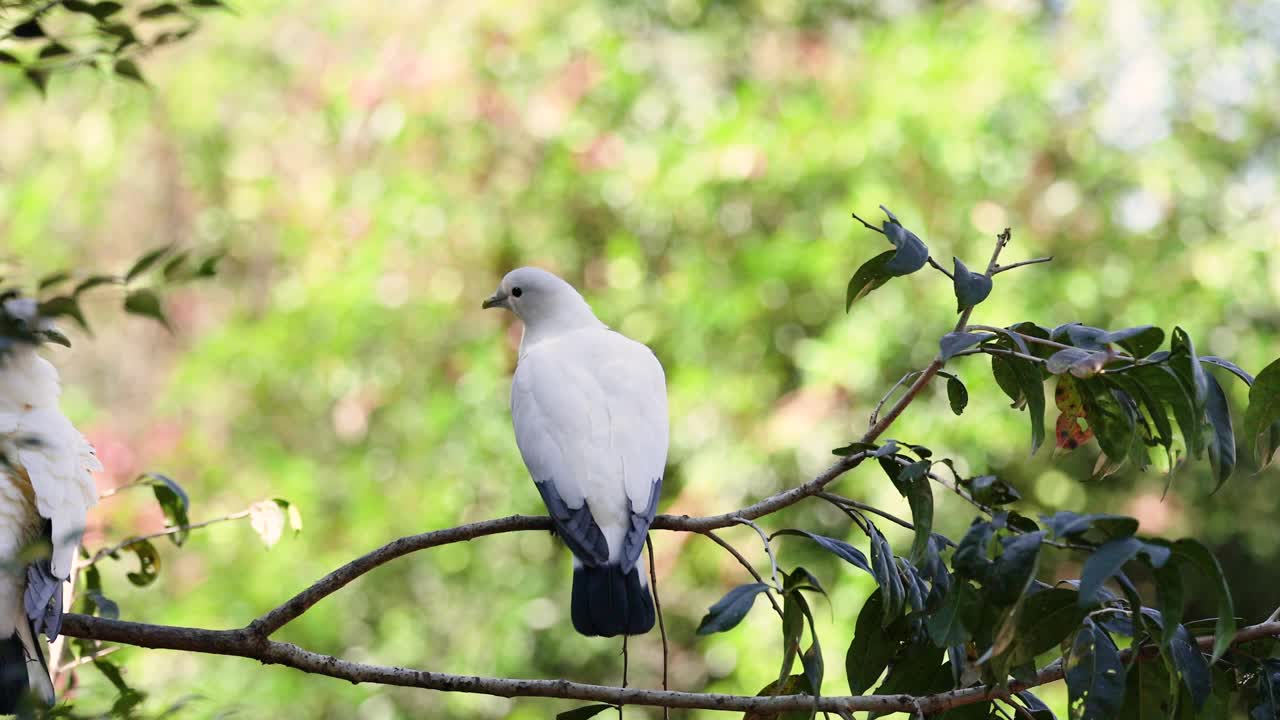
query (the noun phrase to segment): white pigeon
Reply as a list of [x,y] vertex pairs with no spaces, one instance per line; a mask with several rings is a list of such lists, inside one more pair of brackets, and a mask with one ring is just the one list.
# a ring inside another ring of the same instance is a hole
[[[16,712],[30,692],[51,705],[55,697],[38,632],[56,639],[61,623],[63,583],[68,580],[88,510],[99,498],[90,472],[102,469],[90,444],[57,407],[60,390],[56,369],[36,352],[35,344],[8,341],[0,351],[0,603],[0,714]],[[43,541],[51,546],[51,553],[31,560],[30,546]],[[4,306],[10,315],[25,310],[12,299]]]
[[512,387],[511,408],[517,446],[560,536],[575,556],[571,611],[574,628],[583,635],[608,637],[648,633],[656,620],[646,574],[639,561],[648,530],[656,512],[668,450],[668,420],[665,378],[662,366],[649,348],[612,330],[599,321],[581,295],[567,282],[544,270],[525,267],[508,272],[483,308],[506,307],[525,323]]

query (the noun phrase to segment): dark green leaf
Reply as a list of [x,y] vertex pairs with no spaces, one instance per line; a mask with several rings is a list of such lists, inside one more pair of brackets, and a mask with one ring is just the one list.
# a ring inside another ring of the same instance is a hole
[[1029,691],[1025,691],[1014,692],[1014,696],[1020,702],[1032,720],[1057,720],[1051,709],[1041,700]]
[[188,514],[189,504],[189,499],[184,489],[177,483],[167,476],[159,473],[146,473],[142,479],[152,486],[155,497],[165,515],[167,523],[170,527],[183,528],[168,536],[175,545],[181,546],[190,532],[186,528],[189,524]]
[[1172,546],[1173,556],[1180,562],[1186,563],[1198,570],[1203,577],[1214,584],[1217,597],[1217,608],[1218,616],[1215,626],[1215,641],[1211,662],[1216,663],[1227,650],[1236,631],[1233,603],[1231,593],[1221,568],[1215,556],[1198,540],[1187,538],[1176,541]]
[[894,480],[895,485],[901,494],[908,499],[912,515],[912,522],[915,527],[913,543],[909,557],[913,563],[922,562],[929,546],[932,530],[934,509],[932,491],[927,475],[931,464],[926,461],[919,461],[904,467]]
[[1280,658],[1266,658],[1260,662],[1257,682],[1259,703],[1251,709],[1250,716],[1251,720],[1273,720],[1280,716]]
[[1196,412],[1190,384],[1171,368],[1163,365],[1137,368],[1128,373],[1138,381],[1158,400],[1166,404],[1173,412],[1189,454],[1198,457],[1202,450],[1204,443],[1201,431],[1200,417]]
[[205,9],[227,9],[226,4],[221,0],[189,0],[190,4],[194,7]]
[[1068,688],[1071,716],[1077,720],[1110,720],[1115,717],[1125,696],[1125,676],[1118,650],[1108,634],[1095,626],[1093,622],[1086,619],[1084,624],[1077,633],[1065,662],[1065,677]]
[[926,619],[926,627],[930,637],[935,644],[942,648],[966,643],[980,620],[982,602],[973,586],[966,582],[962,581],[954,584],[939,608]]
[[986,475],[977,477],[964,481],[974,500],[987,507],[1013,502],[1021,498],[1018,492],[1005,482],[992,475]]
[[857,548],[847,542],[797,529],[785,529],[774,533],[771,537],[782,535],[793,535],[809,538],[825,549],[851,564],[871,574],[872,569],[865,555]]
[[[1095,438],[1108,458],[1119,463],[1133,455],[1135,443],[1140,446],[1137,430],[1137,408],[1130,398],[1118,395],[1116,390],[1104,379],[1090,381],[1078,380],[1075,385],[1083,404],[1084,413]],[[1145,452],[1145,448],[1140,447],[1141,452]],[[1140,468],[1146,464],[1142,461]]]
[[1205,371],[1198,360],[1192,341],[1182,328],[1176,327],[1173,332],[1171,342],[1171,352],[1168,364],[1188,381],[1192,390],[1198,417],[1203,408],[1203,404],[1208,390]]
[[990,522],[978,521],[972,524],[958,545],[952,557],[952,567],[957,575],[982,582],[986,578],[992,564],[989,555],[988,547],[995,531]]
[[1254,446],[1256,461],[1260,468],[1265,468],[1271,461],[1277,450],[1277,433],[1270,432],[1273,424],[1280,421],[1280,358],[1265,367],[1258,375],[1249,391],[1249,403],[1242,425],[1243,437]]
[[846,671],[851,694],[859,696],[872,686],[885,670],[897,644],[882,624],[884,612],[882,589],[875,589],[858,614],[853,638],[846,655]]
[[15,56],[8,52],[0,51],[0,63],[15,65],[20,65],[21,61]]
[[753,583],[739,586],[734,588],[710,608],[697,629],[696,634],[703,635],[726,631],[736,626],[746,615],[754,604],[757,595],[767,590],[768,586],[762,583]]
[[1201,356],[1199,359],[1202,364],[1210,364],[1227,370],[1238,377],[1249,386],[1253,385],[1254,379],[1252,375],[1235,364],[1223,358],[1214,356]]
[[163,2],[144,9],[139,13],[139,17],[148,19],[162,17],[174,14],[180,13],[178,6],[169,2]]
[[170,327],[167,318],[164,313],[158,296],[149,289],[137,289],[129,292],[125,299],[124,309],[129,313],[152,318],[158,321],[167,328]]
[[947,392],[950,405],[953,412],[957,416],[962,414],[968,403],[969,397],[967,389],[959,379],[953,376],[949,376],[947,380]]
[[607,710],[615,709],[617,706],[605,704],[594,704],[559,713],[556,716],[556,720],[584,720],[594,717],[600,713]]
[[832,451],[834,455],[845,457],[863,452],[868,452],[876,449],[878,447],[873,443],[855,442]]
[[884,234],[891,244],[896,248],[896,252],[884,266],[885,271],[894,276],[902,276],[916,272],[924,266],[928,258],[928,248],[919,237],[901,225],[887,209],[881,206],[882,210],[891,218],[882,225]]
[[1098,548],[1085,562],[1081,576],[1078,601],[1082,607],[1090,607],[1098,603],[1098,594],[1104,583],[1121,570],[1124,564],[1135,557],[1139,551],[1143,549],[1144,543],[1136,538],[1128,537],[1107,542]]
[[1175,667],[1187,689],[1196,710],[1203,708],[1211,693],[1211,675],[1210,668],[1199,648],[1185,626],[1173,623],[1166,617],[1166,626],[1174,628],[1170,650]]
[[37,18],[33,16],[13,27],[10,31],[11,36],[18,39],[31,39],[45,37],[45,33]]
[[102,21],[123,9],[123,7],[120,3],[109,0],[104,0],[93,4],[90,12],[97,20]]
[[992,278],[984,274],[970,271],[959,258],[953,258],[954,263],[953,286],[958,304],[957,311],[959,312],[979,304],[989,296],[993,286]]
[[1107,358],[1105,354],[1074,348],[1067,348],[1058,351],[1048,358],[1046,362],[1046,368],[1051,374],[1060,375],[1067,373],[1079,378],[1089,378],[1097,374],[1105,365]]
[[70,279],[72,274],[64,271],[49,274],[41,278],[38,282],[37,289],[41,291],[54,287]]
[[1045,533],[1036,532],[1017,536],[1003,540],[1003,552],[995,561],[988,575],[985,585],[988,599],[999,604],[1010,604],[1023,595],[1033,579],[1038,562],[1039,552]]
[[1107,333],[1099,338],[1102,343],[1118,343],[1136,358],[1141,359],[1158,349],[1164,340],[1164,330],[1154,326],[1141,326]]
[[63,316],[72,318],[83,328],[87,329],[88,325],[75,297],[71,296],[58,296],[42,302],[38,306],[39,315],[46,318],[53,318]]
[[38,52],[37,57],[42,60],[45,60],[71,54],[71,50],[64,45],[55,41],[52,41],[47,44]]
[[1182,574],[1178,563],[1169,563],[1153,570],[1163,623],[1162,646],[1168,648],[1176,630],[1180,626],[1185,602],[1185,595]]
[[167,245],[147,252],[137,259],[125,275],[126,282],[133,280],[145,272],[157,262],[161,258],[172,250],[172,245]]
[[92,14],[94,7],[94,3],[83,0],[63,0],[62,4],[68,11],[86,14]]
[[889,261],[896,255],[896,251],[891,250],[876,256],[864,263],[851,278],[847,288],[846,297],[846,313],[851,308],[852,304],[881,286],[894,276],[885,267]]
[[1176,686],[1171,683],[1167,669],[1162,662],[1149,661],[1135,663],[1128,669],[1123,705],[1117,720],[1168,720],[1174,716],[1174,704],[1175,697],[1171,690],[1176,691]]
[[939,358],[943,361],[949,360],[958,353],[993,337],[993,335],[964,332],[949,332],[940,339],[940,351]]
[[92,605],[96,614],[101,617],[109,619],[118,619],[119,615],[119,609],[118,604],[106,597],[98,590],[86,590],[85,597]]
[[1017,663],[1033,661],[1037,656],[1057,647],[1079,626],[1088,613],[1077,601],[1078,592],[1065,588],[1051,588],[1026,597],[1019,619],[1013,661]]
[[1208,447],[1210,460],[1216,482],[1214,492],[1220,489],[1233,472],[1236,464],[1235,440],[1227,398],[1220,384],[1212,375],[1205,374],[1207,393],[1205,399],[1205,410],[1212,432],[1209,439]]
[[871,561],[873,576],[884,592],[882,598],[883,610],[882,625],[886,626],[901,614],[906,600],[906,590],[897,569],[892,550],[887,540],[873,524],[868,523],[868,532],[870,539]]
[[46,95],[49,76],[49,70],[32,67],[24,68],[24,76],[42,96]]
[[190,253],[184,250],[179,252],[165,262],[162,272],[163,277],[168,281],[180,280],[185,273],[186,267],[186,262]]
[[219,251],[204,258],[199,264],[194,275],[195,278],[207,278],[214,277],[217,273],[219,264],[225,255],[225,251]]
[[136,64],[128,58],[117,60],[114,65],[114,71],[116,75],[129,79],[143,85],[148,84]]
[[894,694],[923,695],[935,689],[935,682],[942,664],[944,650],[936,646],[924,636],[902,646],[892,659],[888,673],[875,694]]
[[[992,369],[997,381],[1010,397],[1014,399],[1015,405],[1020,401],[1025,402],[1031,425],[1031,454],[1035,453],[1042,444],[1045,437],[1044,421],[1046,404],[1041,376],[1039,368],[1031,361],[1018,358],[992,356]],[[1017,388],[1017,396],[1009,391],[1013,388]]]
[[157,578],[161,565],[160,556],[154,546],[147,540],[140,540],[130,545],[127,549],[136,554],[139,562],[139,571],[127,573],[127,577],[131,583],[137,586],[146,586],[152,584]]
[[107,275],[95,275],[87,278],[79,283],[74,290],[73,295],[77,297],[82,293],[86,291],[105,284],[115,284],[121,282],[118,277]]

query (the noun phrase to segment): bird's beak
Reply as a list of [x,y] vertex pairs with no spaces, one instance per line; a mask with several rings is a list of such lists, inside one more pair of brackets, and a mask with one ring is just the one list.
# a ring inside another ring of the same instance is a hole
[[504,292],[499,290],[491,296],[483,301],[482,306],[483,309],[487,309],[495,307],[507,307],[507,303],[508,295]]

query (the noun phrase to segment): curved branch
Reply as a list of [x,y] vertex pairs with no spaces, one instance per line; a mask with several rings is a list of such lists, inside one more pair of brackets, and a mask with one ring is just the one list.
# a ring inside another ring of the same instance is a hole
[[[828,696],[790,695],[769,697],[696,693],[612,687],[559,680],[510,679],[447,674],[408,668],[357,663],[313,652],[288,643],[269,640],[247,629],[215,630],[144,624],[68,613],[63,620],[64,635],[96,639],[145,647],[244,657],[356,683],[368,682],[445,691],[474,693],[508,697],[546,697],[620,704],[744,712],[777,712],[812,709],[831,712],[922,712],[928,714],[992,699],[1061,679],[1064,673],[1060,662],[1043,669],[1032,683],[1014,683],[1003,689],[980,687],[955,690],[917,698],[907,695]],[[1280,622],[1273,621],[1245,628],[1234,637],[1233,644],[1280,634]],[[1138,660],[1156,656],[1155,647],[1141,648]],[[1202,650],[1212,647],[1212,636],[1197,638]],[[1126,660],[1133,654],[1126,650],[1121,657]]]

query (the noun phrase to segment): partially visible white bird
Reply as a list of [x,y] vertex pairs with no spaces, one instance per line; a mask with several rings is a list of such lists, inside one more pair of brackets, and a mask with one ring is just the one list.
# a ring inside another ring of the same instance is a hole
[[[0,563],[0,689],[0,713],[16,712],[30,692],[51,705],[55,696],[38,632],[55,639],[60,629],[63,583],[68,580],[88,510],[99,498],[90,472],[102,469],[91,445],[58,408],[60,388],[56,369],[37,353],[35,344],[14,341],[0,352]],[[23,551],[42,540],[53,548],[49,555],[31,561]],[[11,315],[28,310],[9,299],[4,307]]]
[[483,306],[508,308],[525,323],[512,387],[511,408],[517,445],[560,535],[575,557],[570,611],[575,630],[589,636],[633,635],[648,632],[656,621],[647,578],[639,561],[649,527],[656,513],[668,448],[668,421],[665,377],[659,361],[648,347],[611,330],[598,320],[580,294],[569,284],[545,270],[525,267],[510,271]]

